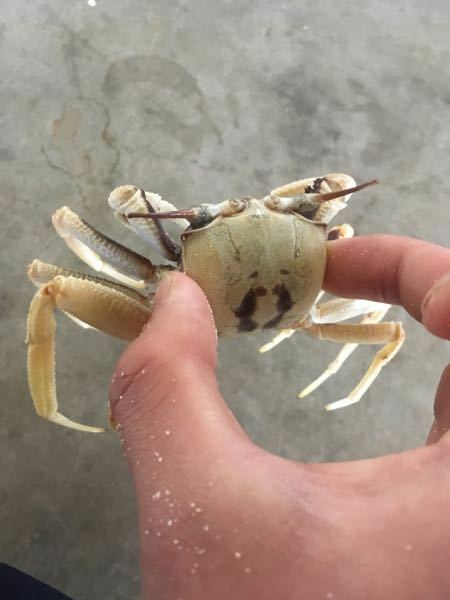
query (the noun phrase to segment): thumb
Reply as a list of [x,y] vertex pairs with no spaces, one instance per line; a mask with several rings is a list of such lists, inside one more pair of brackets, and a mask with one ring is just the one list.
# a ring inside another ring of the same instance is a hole
[[[185,477],[186,461],[191,457],[191,470],[202,471],[198,462],[210,462],[226,448],[228,453],[237,438],[246,443],[247,438],[227,407],[219,391],[215,373],[217,338],[211,310],[204,294],[194,281],[180,273],[172,273],[163,279],[157,291],[151,318],[139,337],[127,348],[120,359],[111,385],[110,396],[111,413],[122,439],[133,473],[140,464],[146,464],[148,474],[148,460],[156,470],[171,470],[170,477]],[[184,472],[176,473],[182,463]]]
[[[156,293],[152,316],[139,337],[129,346],[120,359],[111,385],[110,396],[111,412],[122,440],[134,481],[138,505],[143,589],[145,597],[179,597],[180,589],[196,570],[202,559],[202,554],[208,550],[208,558],[214,564],[223,562],[223,535],[228,529],[228,521],[242,514],[239,501],[243,489],[248,488],[248,469],[242,469],[243,459],[257,452],[228,409],[219,392],[215,372],[217,342],[211,310],[203,293],[193,280],[180,273],[173,273],[163,279]],[[192,597],[200,597],[196,591]]]
[[[143,590],[145,598],[213,598],[250,597],[251,577],[249,564],[238,559],[252,556],[259,568],[257,556],[265,551],[268,566],[272,545],[283,539],[278,522],[290,523],[292,509],[291,488],[299,470],[292,467],[289,461],[268,455],[251,442],[235,420],[220,395],[215,374],[216,352],[216,336],[211,310],[202,291],[191,279],[180,273],[172,273],[163,280],[158,289],[151,318],[141,334],[126,350],[119,361],[111,387],[110,398],[112,416],[117,425],[134,480],[138,506]],[[265,531],[274,520],[273,533],[262,545],[256,532]]]

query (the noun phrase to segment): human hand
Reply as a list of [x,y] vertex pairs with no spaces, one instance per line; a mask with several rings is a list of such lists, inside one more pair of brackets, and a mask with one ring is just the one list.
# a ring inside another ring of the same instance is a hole
[[[161,600],[284,599],[434,599],[450,597],[450,520],[447,516],[450,493],[450,434],[441,436],[450,425],[450,366],[444,370],[435,400],[436,419],[428,440],[437,442],[425,448],[371,460],[317,465],[297,463],[270,454],[253,444],[231,414],[219,392],[215,374],[216,340],[211,313],[202,291],[186,276],[176,273],[165,278],[158,289],[152,318],[140,337],[131,344],[120,359],[111,389],[111,409],[120,431],[136,489],[139,512],[143,597]],[[340,296],[365,298],[402,305],[434,334],[450,339],[450,250],[406,238],[377,236],[330,242],[325,289]]]

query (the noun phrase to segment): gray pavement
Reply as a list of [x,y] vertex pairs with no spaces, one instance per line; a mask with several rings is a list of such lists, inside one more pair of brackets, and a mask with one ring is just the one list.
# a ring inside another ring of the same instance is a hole
[[[378,176],[384,184],[359,195],[337,222],[352,222],[359,235],[381,232],[412,236],[449,245],[450,212],[449,208],[450,6],[447,1],[381,0],[299,2],[175,0],[99,0],[95,7],[80,1],[20,0],[2,4],[0,15],[0,272],[3,283],[0,295],[0,534],[0,560],[26,570],[80,600],[138,598],[137,530],[133,494],[119,441],[114,434],[90,436],[60,428],[35,417],[26,386],[24,328],[28,304],[34,291],[24,272],[33,257],[80,269],[80,265],[51,228],[50,215],[65,203],[101,230],[144,253],[148,250],[115,220],[105,201],[111,188],[123,183],[134,183],[160,194],[181,207],[249,194],[262,195],[275,186],[297,178],[335,171],[351,172],[359,182]],[[404,321],[408,337],[404,348],[359,405],[329,414],[321,410],[326,403],[343,396],[362,375],[375,348],[360,348],[339,375],[305,401],[298,401],[295,394],[334,357],[337,347],[297,335],[262,357],[255,351],[267,334],[221,341],[219,375],[224,397],[252,438],[265,448],[293,459],[316,461],[366,458],[421,445],[432,417],[432,401],[438,375],[448,361],[449,345],[428,335],[399,308],[391,315]],[[58,387],[64,413],[82,421],[101,424],[106,418],[108,381],[123,345],[100,334],[85,333],[66,319],[58,318]]]

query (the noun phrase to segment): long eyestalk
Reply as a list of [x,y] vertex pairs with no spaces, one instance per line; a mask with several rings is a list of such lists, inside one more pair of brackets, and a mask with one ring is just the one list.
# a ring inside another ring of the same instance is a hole
[[169,219],[184,218],[188,220],[192,220],[198,216],[198,212],[194,209],[190,209],[188,210],[183,210],[163,212],[144,212],[146,213],[135,212],[127,213],[126,216],[127,219],[132,218],[140,218],[163,219]]
[[325,202],[357,192],[370,186],[375,185],[379,183],[379,179],[374,179],[369,181],[353,187],[341,190],[320,194],[315,195],[315,199],[320,203]]
[[274,195],[268,196],[264,201],[266,206],[271,209],[281,212],[296,212],[300,214],[305,214],[319,208],[322,204],[351,194],[372,185],[379,183],[377,178],[368,182],[352,187],[341,190],[334,191],[326,193],[315,193],[307,192],[294,196],[284,196],[282,197]]

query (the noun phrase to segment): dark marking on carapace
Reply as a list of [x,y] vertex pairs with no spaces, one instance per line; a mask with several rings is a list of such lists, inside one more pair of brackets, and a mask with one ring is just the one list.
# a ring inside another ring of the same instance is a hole
[[280,269],[280,274],[287,275],[291,272],[290,271],[286,269]]
[[294,304],[292,297],[289,291],[286,287],[284,283],[282,283],[275,286],[272,291],[273,294],[278,296],[277,303],[276,302],[277,315],[263,325],[264,328],[272,328],[276,327],[280,323],[286,312],[290,310]]
[[251,287],[244,296],[238,308],[234,310],[234,314],[239,320],[238,327],[238,331],[243,332],[247,332],[252,331],[258,327],[257,323],[251,318],[256,310],[257,302],[256,300],[257,296],[256,291]]
[[257,322],[250,318],[244,318],[239,321],[238,327],[238,331],[241,332],[250,332],[255,330],[258,326]]
[[259,286],[254,289],[254,290],[257,297],[265,296],[267,293],[267,289],[262,286]]
[[235,315],[239,318],[244,318],[251,317],[254,313],[256,309],[256,294],[254,289],[250,288],[245,295],[237,309],[234,311]]
[[249,277],[249,278],[253,279],[257,277],[259,273],[258,272],[256,269],[255,271],[250,274]]
[[286,287],[284,283],[276,285],[273,289],[273,294],[278,295],[278,298],[276,306],[277,310],[284,313],[288,311],[293,306],[294,302],[289,291]]

